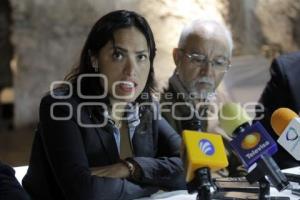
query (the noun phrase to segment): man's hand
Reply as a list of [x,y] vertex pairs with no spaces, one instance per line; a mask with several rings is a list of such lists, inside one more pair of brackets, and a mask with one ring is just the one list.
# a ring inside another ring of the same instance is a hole
[[118,178],[125,178],[129,177],[130,173],[128,168],[124,163],[120,162],[112,165],[109,165],[101,167],[95,167],[91,168],[92,175],[95,175],[101,177]]

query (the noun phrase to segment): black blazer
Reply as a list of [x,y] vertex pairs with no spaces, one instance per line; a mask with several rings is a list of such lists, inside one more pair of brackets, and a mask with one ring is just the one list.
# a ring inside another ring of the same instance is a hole
[[[139,183],[133,182],[126,179],[122,179],[104,178],[91,175],[90,167],[109,165],[118,162],[119,156],[116,143],[113,134],[110,122],[104,128],[86,128],[79,126],[77,112],[78,107],[82,101],[76,96],[63,100],[54,99],[49,94],[42,99],[40,106],[40,121],[36,133],[32,149],[31,158],[28,171],[23,180],[23,185],[33,199],[39,199],[43,200],[52,199],[70,199],[74,200],[79,199],[85,200],[104,199],[131,199],[150,195],[155,192],[160,188],[169,189],[185,189],[185,185],[182,162],[179,156],[179,150],[181,143],[180,137],[169,125],[164,119],[155,119],[151,109],[144,107],[140,109],[140,118],[141,122],[135,131],[133,139],[133,150],[135,155],[134,160],[139,164],[142,169],[142,177]],[[104,118],[100,111],[96,114],[85,106],[81,110],[81,121],[86,124],[99,123]],[[51,105],[58,102],[63,103],[69,103],[74,111],[70,114],[69,107],[65,106],[56,106],[53,110],[55,117],[67,117],[71,114],[71,120],[55,120],[51,118]]]
[[0,162],[0,199],[3,200],[16,200],[14,199],[23,200],[28,200],[30,199],[26,192],[25,191],[19,183],[15,176],[15,172],[14,171],[11,167]]
[[[260,98],[259,102],[263,104],[265,108],[264,112],[257,112],[257,116],[265,115],[261,121],[264,126],[276,141],[278,137],[272,128],[270,122],[272,113],[278,108],[283,107],[289,108],[299,114],[300,110],[300,52],[296,52],[285,55],[283,55],[273,60],[270,68],[271,78],[267,84]],[[273,156],[275,160],[281,168],[288,168],[300,165],[300,162],[295,160],[285,149],[278,145],[279,151]]]

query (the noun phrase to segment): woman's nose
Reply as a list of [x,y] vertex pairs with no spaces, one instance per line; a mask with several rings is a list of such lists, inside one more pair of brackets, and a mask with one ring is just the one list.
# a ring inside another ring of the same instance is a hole
[[136,63],[134,60],[128,59],[127,63],[126,61],[126,67],[125,65],[124,71],[125,75],[126,75],[131,77],[135,75]]

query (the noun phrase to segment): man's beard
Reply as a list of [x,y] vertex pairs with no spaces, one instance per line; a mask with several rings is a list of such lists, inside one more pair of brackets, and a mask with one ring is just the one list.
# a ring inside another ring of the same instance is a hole
[[[204,77],[199,78],[195,80],[194,80],[187,85],[187,88],[190,94],[190,95],[193,99],[197,99],[203,101],[208,101],[215,96],[215,81],[211,78],[206,76]],[[200,84],[204,86],[205,87],[197,88],[198,87],[196,86]]]

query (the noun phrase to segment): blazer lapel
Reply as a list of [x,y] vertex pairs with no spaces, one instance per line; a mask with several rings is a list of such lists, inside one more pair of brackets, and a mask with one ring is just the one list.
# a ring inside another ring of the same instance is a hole
[[[100,140],[104,148],[104,150],[108,156],[110,160],[111,163],[116,163],[119,159],[119,154],[114,136],[113,129],[113,125],[109,122],[108,122],[103,126],[105,127],[95,127],[95,129]],[[90,116],[92,120],[92,123],[96,124],[100,124],[103,123],[104,119],[104,116],[100,114],[102,112],[100,111],[98,115],[99,117],[98,119],[95,115],[92,112]]]
[[155,155],[155,151],[153,137],[153,130],[152,117],[152,113],[149,111],[145,111],[142,116],[140,124],[136,127],[134,136],[133,137],[133,142],[132,140],[135,156],[139,156],[154,157]]
[[[114,137],[112,128],[109,128],[110,125],[106,125],[105,127],[101,128],[95,128],[100,139],[102,143],[102,145],[106,148],[104,149],[108,156],[111,162],[112,163],[116,163],[119,159],[119,155],[115,139]],[[109,130],[110,129],[112,130]]]
[[[108,122],[104,127],[95,127],[96,132],[104,148],[103,150],[108,156],[110,163],[116,163],[119,159],[119,155],[116,142],[114,137],[112,125]],[[88,124],[90,123],[95,125],[100,124],[104,121],[105,117],[103,113],[106,111],[101,107],[97,107],[97,106],[92,109],[91,107],[85,107],[85,112],[82,112],[82,119],[86,119],[88,120]],[[87,101],[84,99],[82,99],[77,96],[75,100],[79,102],[77,103],[88,102],[92,100]],[[104,99],[93,99],[93,102],[106,102],[106,100]]]

